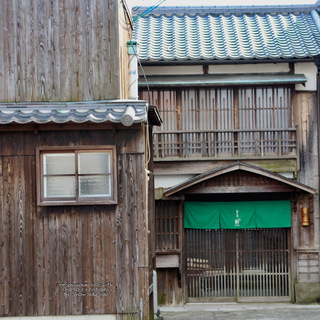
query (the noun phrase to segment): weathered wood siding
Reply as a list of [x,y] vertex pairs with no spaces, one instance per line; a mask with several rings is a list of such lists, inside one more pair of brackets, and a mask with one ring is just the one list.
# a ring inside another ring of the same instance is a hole
[[[318,248],[320,242],[319,195],[319,179],[318,160],[319,156],[318,149],[318,105],[316,92],[297,92],[295,98],[295,122],[299,129],[299,142],[298,175],[297,180],[314,188],[318,191],[315,196],[310,198],[301,196],[297,198],[297,213],[293,219],[292,231],[293,233],[292,237],[294,253],[293,275],[294,281],[302,286],[306,283],[311,282],[318,282],[320,277],[319,249]],[[310,226],[302,226],[302,222],[301,211],[303,207],[309,208],[309,212]],[[300,287],[296,285],[297,293]]]
[[145,91],[140,91],[140,96],[146,100],[150,94],[152,102],[159,106],[159,110],[164,120],[164,125],[156,130],[154,137],[155,159],[162,158],[189,158],[193,157],[212,158],[239,157],[244,158],[250,156],[260,157],[267,156],[280,156],[284,155],[291,156],[296,154],[296,131],[292,124],[292,115],[291,92],[292,87],[269,86],[261,87],[192,88],[154,89],[149,93]]
[[[130,317],[139,318],[140,298],[143,302],[144,319],[148,318],[148,304],[149,272],[147,189],[146,185],[144,145],[144,134],[142,129],[126,130],[75,130],[43,131],[40,125],[38,134],[32,131],[22,132],[0,132],[0,302],[0,316],[70,315],[75,314],[119,314],[123,318]],[[35,150],[36,146],[68,146],[71,145],[117,145],[118,205],[47,207],[36,207],[36,167]]]
[[[298,181],[314,188],[317,190],[317,195],[319,192],[319,181],[318,160],[319,156],[318,151],[318,146],[317,121],[318,117],[317,112],[317,102],[316,93],[312,92],[300,92],[296,94],[295,101],[296,114],[295,112],[296,124],[299,129],[299,146]],[[300,241],[297,245],[297,247],[309,247],[318,246],[320,242],[319,207],[319,198],[316,194],[310,206],[308,202],[302,203],[300,207],[304,206],[312,208],[312,219],[310,227],[305,228],[301,227],[299,231],[300,237],[299,236]]]
[[131,32],[129,23],[120,0],[57,0],[53,1],[33,0],[14,0],[10,1],[0,0],[0,25],[1,29],[0,38],[0,102],[43,101],[83,101],[122,98],[127,98],[128,84],[128,59],[126,44]]
[[120,202],[116,211],[116,226],[117,230],[116,239],[117,246],[116,251],[116,256],[117,264],[116,268],[117,278],[117,307],[118,313],[131,313],[127,311],[132,310],[135,316],[139,316],[140,303],[142,302],[144,312],[148,313],[148,304],[149,272],[148,265],[149,261],[148,240],[148,226],[146,190],[146,184],[144,168],[144,155],[122,155],[120,160],[118,170],[119,182],[118,189]]
[[162,269],[157,269],[158,285],[158,304],[161,306],[172,306],[183,305],[186,301],[184,298],[184,288],[181,284],[181,274],[178,268],[164,268]]
[[[183,217],[183,201],[172,201],[166,200],[164,201],[156,201],[155,206],[156,204],[156,241],[157,263],[158,297],[158,304],[170,306],[175,305],[182,305],[185,301],[185,271],[184,273],[185,257],[186,251],[184,250],[185,246],[184,240]],[[176,263],[172,264],[172,261],[178,262],[178,266]],[[159,261],[161,258],[161,266],[159,266]]]

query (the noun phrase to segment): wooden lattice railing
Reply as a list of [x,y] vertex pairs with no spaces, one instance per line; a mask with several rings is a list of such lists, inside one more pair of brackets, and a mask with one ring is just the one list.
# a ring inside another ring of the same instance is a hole
[[156,201],[156,247],[157,253],[178,253],[181,251],[182,243],[182,225],[181,216],[179,212],[181,203],[176,201]]
[[297,153],[297,130],[294,128],[289,128],[285,129],[265,129],[245,130],[241,129],[227,130],[209,130],[185,131],[183,130],[154,132],[154,159],[175,158],[189,158],[198,157],[213,158],[238,157],[257,156],[255,157],[272,156],[280,157],[287,156],[295,156]]

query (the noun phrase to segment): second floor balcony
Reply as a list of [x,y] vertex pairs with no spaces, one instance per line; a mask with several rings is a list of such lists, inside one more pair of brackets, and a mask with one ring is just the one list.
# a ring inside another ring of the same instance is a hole
[[292,158],[297,158],[298,136],[294,116],[294,88],[290,86],[247,86],[242,87],[166,88],[156,88],[150,92],[142,91],[140,96],[144,99],[149,99],[151,103],[158,106],[163,122],[163,126],[154,130],[154,157],[155,161],[218,159],[233,159]]
[[234,159],[243,158],[293,158],[297,156],[297,128],[280,129],[257,129],[245,130],[241,129],[225,130],[186,130],[164,131],[154,132],[154,159],[157,160],[197,159],[201,158],[208,159],[223,159],[230,158]]

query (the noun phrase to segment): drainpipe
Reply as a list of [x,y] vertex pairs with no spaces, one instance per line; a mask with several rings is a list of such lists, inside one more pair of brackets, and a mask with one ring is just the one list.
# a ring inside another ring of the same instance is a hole
[[137,100],[138,98],[138,71],[137,50],[137,41],[132,40],[128,40],[130,41],[127,41],[127,49],[129,57],[129,99]]
[[[317,133],[318,155],[318,180],[319,182],[320,164],[320,111],[320,55],[314,57],[314,61],[317,67],[317,103],[316,101],[317,107]],[[319,206],[319,194],[320,185],[318,185],[318,190],[315,196],[316,196],[318,201],[315,201],[314,224],[314,236],[315,246],[320,249],[320,226],[319,207],[317,209],[315,205]],[[317,16],[319,20],[319,27],[318,29],[320,33],[320,20],[318,14]]]

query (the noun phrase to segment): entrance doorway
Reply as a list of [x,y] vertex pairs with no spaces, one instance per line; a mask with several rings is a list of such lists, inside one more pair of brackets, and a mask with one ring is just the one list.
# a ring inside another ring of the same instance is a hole
[[185,229],[187,250],[186,254],[188,302],[205,301],[291,301],[289,237],[291,228],[233,229],[190,229]]

